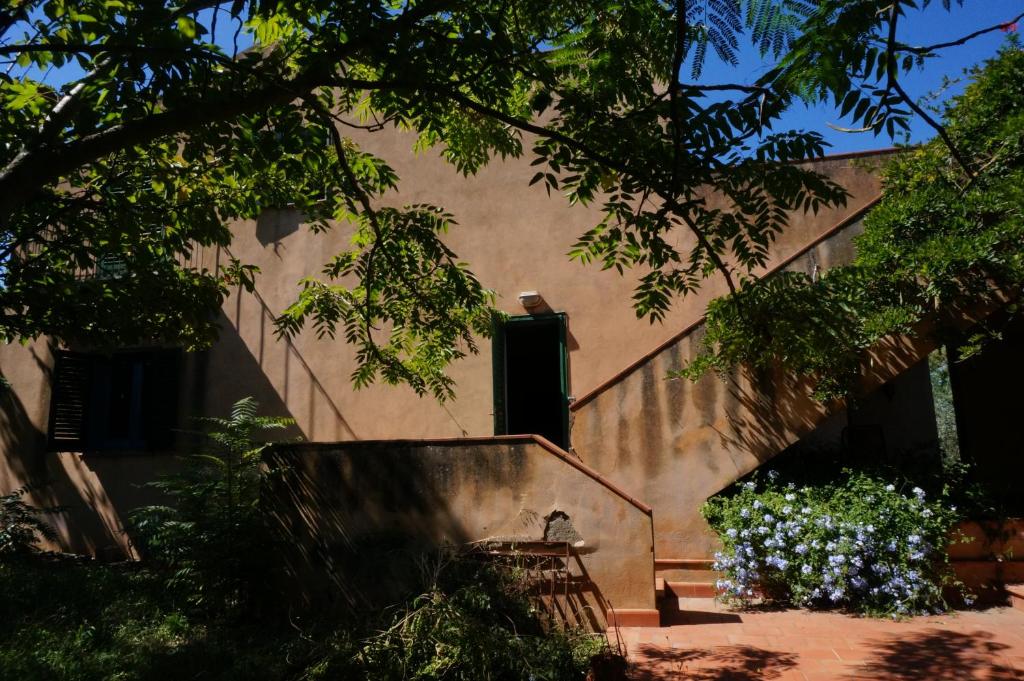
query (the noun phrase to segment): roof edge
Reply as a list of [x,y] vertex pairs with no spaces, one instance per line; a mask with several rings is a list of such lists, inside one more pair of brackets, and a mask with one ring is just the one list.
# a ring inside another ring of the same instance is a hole
[[[704,323],[707,316],[702,314],[699,318],[617,373],[572,403],[569,408],[571,412],[575,412],[590,402],[602,393],[628,376],[662,352],[683,339]],[[774,275],[811,250],[860,218],[881,200],[883,195],[879,194],[864,205],[803,246],[761,275],[761,279]]]
[[839,152],[793,161],[795,163],[821,162],[868,157],[877,156],[892,155],[906,151],[908,149],[901,147],[887,147],[877,149],[846,152]]

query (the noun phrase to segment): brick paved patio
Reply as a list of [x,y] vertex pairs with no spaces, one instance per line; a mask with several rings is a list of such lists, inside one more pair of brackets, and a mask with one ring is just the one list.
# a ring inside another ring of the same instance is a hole
[[[708,600],[704,598],[697,611],[690,605],[675,616],[671,626],[650,629],[624,628],[619,633],[631,663],[631,677],[637,681],[765,679],[815,681],[819,679],[898,680],[1024,679],[1024,611],[1006,608],[961,612],[946,616],[923,617],[901,622],[793,610],[770,612],[734,612],[718,609]],[[615,632],[608,632],[614,646]]]

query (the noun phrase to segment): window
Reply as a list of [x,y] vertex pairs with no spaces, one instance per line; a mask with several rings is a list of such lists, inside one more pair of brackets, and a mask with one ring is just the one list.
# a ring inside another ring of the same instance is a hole
[[114,353],[109,355],[62,352],[58,354],[54,373],[49,434],[50,450],[151,450],[171,447],[173,443],[173,430],[177,420],[178,384],[181,354],[178,350],[146,350]]

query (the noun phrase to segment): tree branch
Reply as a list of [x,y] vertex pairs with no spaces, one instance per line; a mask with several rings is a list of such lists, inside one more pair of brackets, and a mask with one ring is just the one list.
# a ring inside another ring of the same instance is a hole
[[974,177],[974,174],[944,127],[933,118],[913,100],[899,83],[896,65],[896,60],[898,8],[898,4],[894,1],[890,9],[889,26],[887,45],[887,73],[888,77],[887,92],[894,89],[907,105],[939,134],[955,159],[971,181]]
[[[125,122],[60,145],[43,145],[27,154],[20,154],[0,171],[0,225],[4,224],[11,213],[31,199],[39,188],[96,159],[135,145],[148,143],[165,136],[182,133],[289,102],[321,85],[329,85],[334,76],[337,65],[364,48],[373,47],[433,13],[457,6],[459,0],[428,0],[411,7],[383,25],[380,30],[344,44],[337,49],[324,53],[304,71],[289,80],[272,82],[244,93],[228,93],[222,98],[184,103],[175,108]],[[210,4],[198,2],[198,7]]]
[[183,54],[200,56],[221,64],[234,65],[233,60],[227,56],[201,46],[187,45],[176,47],[166,47],[125,44],[115,44],[107,43],[93,44],[83,43],[79,44],[71,43],[38,43],[0,46],[0,55],[13,55],[46,52],[89,55],[91,56],[108,54],[131,55],[178,55]]
[[674,52],[669,77],[669,103],[671,120],[673,156],[669,191],[675,194],[681,158],[682,123],[679,105],[679,95],[680,91],[679,74],[686,52],[686,0],[677,0],[676,5]]
[[897,81],[894,81],[894,88],[908,106],[939,134],[955,159],[971,181],[975,178],[975,174],[970,167],[949,135],[945,127],[940,124],[912,99]]
[[980,36],[999,30],[1005,30],[1010,26],[1024,19],[1024,13],[1021,13],[1010,20],[996,25],[975,31],[959,39],[927,46],[912,46],[900,44],[896,45],[896,51],[909,52],[917,54],[927,54],[938,50],[962,45]]
[[754,85],[747,85],[734,83],[701,84],[683,83],[678,83],[680,89],[699,91],[740,91],[755,94],[767,93],[771,91],[770,88]]

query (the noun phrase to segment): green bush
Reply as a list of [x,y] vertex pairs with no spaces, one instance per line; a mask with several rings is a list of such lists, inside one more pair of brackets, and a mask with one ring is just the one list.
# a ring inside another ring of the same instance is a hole
[[183,610],[169,599],[161,576],[132,564],[99,564],[95,562],[31,559],[0,565],[0,679],[26,681],[183,681],[193,679],[271,681],[295,678],[300,669],[291,655],[302,661],[309,644],[275,623],[262,621],[222,622]]
[[185,470],[151,485],[168,497],[168,505],[142,508],[131,515],[132,530],[143,557],[141,562],[108,565],[65,559],[0,562],[0,679],[43,681],[242,679],[248,681],[456,679],[563,680],[584,679],[591,656],[607,649],[604,639],[559,629],[544,617],[520,571],[460,553],[443,553],[423,575],[422,591],[381,612],[325,613],[300,620],[284,610],[259,606],[267,599],[275,552],[259,500],[266,474],[260,456],[267,445],[253,439],[264,429],[286,427],[288,420],[256,417],[256,403],[248,398],[236,404],[229,419],[212,419],[214,451],[187,458]]
[[716,568],[726,573],[718,585],[726,599],[746,603],[758,595],[776,601],[807,606],[844,607],[867,614],[899,616],[944,610],[943,587],[954,584],[945,551],[957,513],[940,498],[931,500],[916,486],[905,494],[890,482],[865,473],[846,471],[839,482],[814,485],[781,484],[775,474],[763,485],[757,478],[739,485],[733,493],[714,497],[703,507],[703,513],[722,540],[725,549],[716,556]]
[[279,430],[295,423],[291,419],[257,416],[258,402],[245,397],[234,405],[230,417],[198,419],[213,428],[208,437],[214,448],[210,452],[186,457],[184,471],[148,484],[168,498],[170,504],[143,507],[132,512],[129,519],[132,534],[149,566],[166,575],[166,587],[195,606],[228,613],[248,609],[256,603],[265,587],[272,556],[272,539],[259,506],[263,473],[261,455],[270,444],[256,440],[257,435],[269,430]]
[[395,681],[406,679],[444,679],[474,681],[480,679],[518,679],[536,681],[584,679],[590,658],[606,649],[606,639],[577,632],[561,630],[546,621],[530,596],[522,575],[513,570],[462,556],[447,559],[431,587],[385,618],[379,631],[358,644],[334,652],[312,668],[307,679],[335,679],[362,678]]
[[39,516],[44,513],[58,512],[57,508],[43,509],[37,508],[26,503],[22,498],[32,489],[26,486],[4,495],[0,495],[0,558],[26,555],[39,551],[38,542],[40,538],[56,541],[57,535],[53,528]]
[[603,638],[552,629],[535,608],[519,575],[466,557],[446,560],[429,589],[400,606],[370,615],[340,620],[326,617],[298,626],[293,620],[275,615],[229,620],[195,608],[186,608],[165,589],[164,575],[137,565],[44,560],[0,564],[0,678],[27,681],[184,681],[193,679],[263,681],[454,679],[563,680],[584,679],[590,657],[606,648]]

